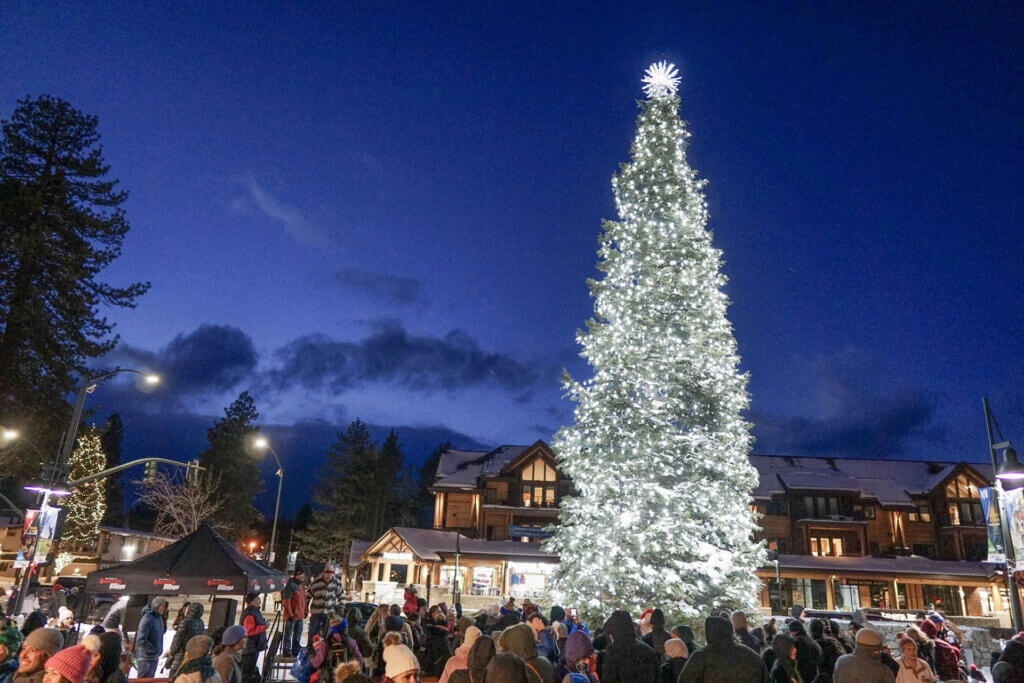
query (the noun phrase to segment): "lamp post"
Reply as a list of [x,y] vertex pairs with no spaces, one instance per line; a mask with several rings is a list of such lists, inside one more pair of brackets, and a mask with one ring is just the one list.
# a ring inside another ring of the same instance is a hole
[[272,566],[275,558],[275,548],[276,530],[282,489],[283,477],[283,468],[279,459],[268,439],[263,436],[258,436],[253,441],[253,446],[259,451],[269,451],[273,456],[278,467],[276,474],[279,479],[272,531],[269,548],[267,556],[268,564]]
[[[67,477],[67,468],[76,437],[84,405],[85,395],[95,390],[99,382],[124,372],[135,374],[143,378],[144,383],[152,386],[161,382],[158,375],[133,369],[121,368],[90,378],[83,378],[77,394],[72,413],[72,418],[57,455],[57,458],[47,486],[24,487],[28,490],[42,494],[41,508],[46,505],[51,495],[67,495],[71,493],[62,489]],[[24,574],[14,610],[15,616],[21,612],[25,596],[30,584],[32,565],[31,561]],[[17,439],[18,435],[15,430],[5,430],[4,437],[13,434]],[[54,546],[58,543],[59,537],[56,532],[52,540]]]
[[[987,399],[983,397],[983,403],[989,447],[993,470],[996,480],[994,489],[995,495],[994,503],[998,510],[1005,555],[1004,567],[1011,606],[1011,617],[1014,630],[1018,632],[1024,625],[1021,602],[1015,579],[1016,562],[1011,562],[1013,551],[1012,540],[1010,536],[1009,525],[1002,502],[1004,493],[1003,482],[1011,483],[1011,488],[1019,488],[1024,482],[1024,467],[1018,462],[1016,452],[1010,445],[1009,441],[994,443],[993,426],[994,420]],[[996,452],[1000,449],[1004,450],[1004,461],[1002,465],[998,464]]]

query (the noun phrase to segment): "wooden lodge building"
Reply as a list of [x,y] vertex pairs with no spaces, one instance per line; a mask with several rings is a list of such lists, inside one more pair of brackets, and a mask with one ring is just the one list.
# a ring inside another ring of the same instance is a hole
[[[764,583],[761,604],[777,613],[796,603],[814,609],[853,610],[864,607],[912,611],[934,606],[951,615],[986,616],[1006,611],[1005,584],[995,572],[999,565],[984,564],[988,540],[977,489],[988,485],[989,468],[968,464],[754,455],[750,459],[761,476],[751,504],[760,517],[761,535],[778,561],[757,571]],[[571,482],[559,472],[551,448],[540,440],[529,446],[504,446],[488,451],[448,450],[441,457],[432,489],[435,499],[432,529],[392,528],[376,541],[354,544],[350,564],[359,578],[359,596],[377,602],[398,601],[405,584],[417,584],[424,598],[429,588],[434,602],[450,599],[458,561],[458,579],[464,604],[470,608],[493,603],[499,596],[533,597],[543,593],[558,558],[541,550],[545,526],[557,523],[558,502],[572,490]]]

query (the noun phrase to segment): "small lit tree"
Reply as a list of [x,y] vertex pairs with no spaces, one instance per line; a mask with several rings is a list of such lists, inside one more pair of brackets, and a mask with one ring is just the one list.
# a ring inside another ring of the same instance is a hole
[[[67,549],[84,549],[92,546],[98,537],[99,526],[106,509],[106,478],[101,478],[74,488],[63,507],[67,510],[62,538]],[[91,426],[77,438],[77,446],[69,459],[69,479],[73,481],[102,471],[106,466],[106,458],[101,445],[101,431]]]

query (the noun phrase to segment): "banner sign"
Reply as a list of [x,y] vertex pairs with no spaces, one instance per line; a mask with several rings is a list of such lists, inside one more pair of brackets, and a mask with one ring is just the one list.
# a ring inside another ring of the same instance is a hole
[[986,519],[988,548],[987,558],[984,562],[1001,564],[1006,562],[1005,548],[1003,541],[998,510],[991,504],[996,492],[992,487],[979,488],[980,499],[984,518]]
[[551,537],[554,532],[545,530],[540,527],[513,524],[508,526],[508,534],[509,538],[525,537],[545,539]]
[[1013,491],[1004,492],[1004,505],[1015,561],[1019,563],[1024,561],[1024,489],[1018,489]]
[[52,547],[56,525],[60,509],[44,505],[40,510],[26,510],[21,543],[12,567],[17,569],[29,567],[30,564],[34,565],[44,563]]

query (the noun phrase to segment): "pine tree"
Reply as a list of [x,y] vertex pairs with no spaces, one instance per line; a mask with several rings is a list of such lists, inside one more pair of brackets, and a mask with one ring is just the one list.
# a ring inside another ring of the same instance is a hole
[[[99,526],[106,510],[106,492],[107,480],[103,478],[76,487],[63,505],[66,510],[66,515],[62,536],[64,547],[71,549],[82,549],[91,547],[98,537]],[[76,480],[99,472],[106,468],[106,459],[101,442],[101,430],[91,426],[78,436],[77,445],[69,460],[69,480]]]
[[[0,423],[17,424],[34,434],[36,442],[56,441],[70,411],[63,397],[76,389],[75,372],[83,372],[88,359],[102,356],[117,344],[112,323],[100,315],[100,307],[132,307],[149,286],[145,282],[116,287],[100,280],[100,273],[118,258],[129,225],[122,207],[128,195],[112,177],[102,154],[97,118],[78,111],[63,99],[47,96],[19,101],[10,119],[0,122]],[[22,466],[39,468],[34,451],[22,449]]]
[[763,549],[751,539],[756,526],[748,505],[758,476],[749,461],[750,426],[741,415],[748,405],[747,376],[739,372],[736,344],[728,318],[720,251],[712,246],[702,182],[686,162],[687,131],[679,116],[674,67],[660,63],[649,68],[629,164],[622,165],[613,185],[620,221],[605,221],[598,254],[602,279],[588,282],[596,312],[577,336],[594,375],[581,383],[564,374],[567,393],[576,404],[574,424],[559,431],[553,443],[563,470],[572,480],[579,494],[562,501],[559,527],[547,546],[561,555],[553,586],[559,599],[592,616],[621,607],[635,613],[656,605],[678,618],[695,621],[726,608],[754,605],[759,583],[754,573],[763,560]]
[[199,457],[202,466],[207,468],[212,481],[217,482],[216,499],[222,503],[214,519],[229,537],[233,538],[254,528],[262,521],[262,516],[252,503],[262,490],[258,466],[250,453],[249,439],[258,431],[255,422],[259,416],[249,392],[243,392],[225,410],[225,415],[206,433],[210,445]]
[[413,513],[418,524],[428,529],[433,524],[434,504],[434,495],[429,491],[434,482],[441,457],[445,451],[449,450],[453,447],[449,441],[437,446],[418,468],[415,493],[412,498]]
[[[116,413],[109,417],[101,435],[101,445],[107,461],[107,467],[114,467],[121,464],[121,458],[124,430],[120,415]],[[124,517],[124,501],[123,478],[124,472],[108,476],[106,490],[106,511],[103,518],[103,524],[118,526],[123,525]]]

